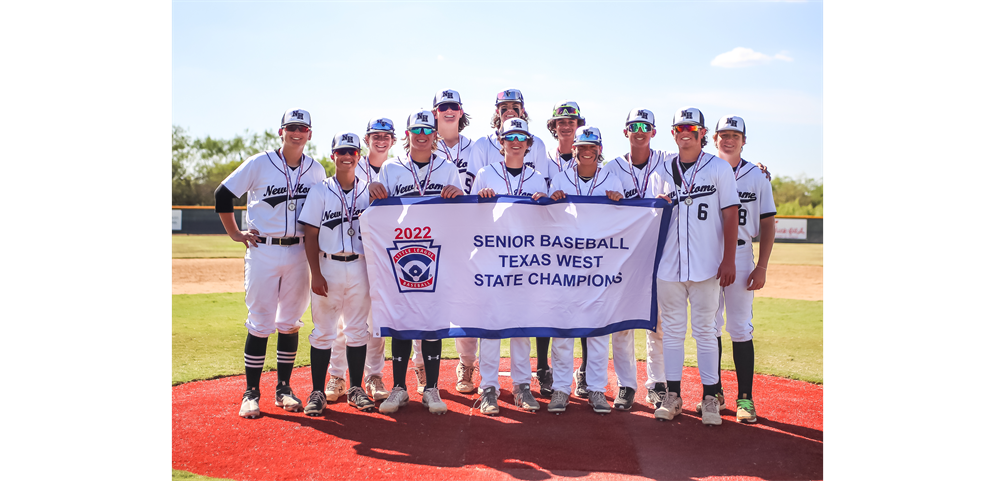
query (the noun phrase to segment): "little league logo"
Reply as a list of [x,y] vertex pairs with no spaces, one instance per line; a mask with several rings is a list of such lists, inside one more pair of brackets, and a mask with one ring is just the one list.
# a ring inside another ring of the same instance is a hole
[[438,262],[441,246],[435,245],[433,238],[424,240],[394,241],[394,248],[386,248],[394,268],[394,274],[400,292],[434,292],[438,273]]

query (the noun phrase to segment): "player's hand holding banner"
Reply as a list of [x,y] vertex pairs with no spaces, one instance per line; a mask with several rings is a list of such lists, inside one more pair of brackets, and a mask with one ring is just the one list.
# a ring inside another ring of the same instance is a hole
[[592,337],[633,328],[656,329],[656,273],[672,208],[662,199],[636,199],[613,202],[601,197],[572,197],[560,202],[505,196],[484,200],[470,195],[452,199],[432,197],[393,197],[377,201],[360,218],[371,290],[373,325],[380,336],[407,339],[435,339],[453,337],[505,338],[516,337]]

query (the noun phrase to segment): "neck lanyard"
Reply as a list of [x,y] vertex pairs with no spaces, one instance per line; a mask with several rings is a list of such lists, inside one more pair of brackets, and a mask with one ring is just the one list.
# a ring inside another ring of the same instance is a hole
[[635,165],[631,162],[631,158],[629,154],[625,154],[630,166],[630,173],[634,185],[640,198],[644,198],[648,183],[648,180],[653,169],[652,168],[651,161],[653,158],[653,154],[651,153],[643,169],[643,181],[640,185],[635,174]]
[[560,152],[557,146],[555,158],[550,158],[557,167],[559,172],[561,172],[565,169],[571,168],[574,163],[574,159],[573,157],[568,161],[566,166],[561,165],[563,160]]
[[[602,167],[598,167],[595,174],[592,178],[590,182],[590,186],[588,190],[587,196],[591,196],[595,187],[601,168]],[[579,174],[579,166],[574,166],[574,170],[575,186],[577,191],[577,195],[581,195],[580,181]]]
[[[687,180],[686,173],[681,170],[679,170],[682,182],[682,187],[684,187],[687,194],[685,201],[685,205],[692,205],[693,201],[690,194],[694,186],[694,181],[697,173],[701,166],[701,159],[705,152],[701,152],[695,162],[695,167],[692,173],[690,182]],[[679,155],[676,161],[680,162]]]
[[429,184],[430,177],[432,173],[432,164],[435,156],[431,157],[427,167],[429,168],[425,178],[424,184],[420,184],[418,179],[417,172],[419,169],[417,163],[410,157],[409,153],[410,169],[414,180],[415,186],[418,190],[420,196],[424,196]]
[[740,171],[742,167],[745,163],[745,161],[741,159],[734,171],[735,180],[739,181],[740,177]]
[[303,170],[303,163],[304,155],[302,154],[300,163],[297,169],[298,170],[296,184],[292,186],[289,171],[289,166],[281,152],[282,149],[277,149],[276,153],[281,160],[283,161],[285,169],[284,171],[287,184],[287,208],[293,212],[296,208],[296,202],[293,198],[293,192],[299,187]]
[[501,162],[504,174],[504,180],[506,184],[507,192],[512,195],[522,195],[523,185],[525,174],[524,170],[525,166],[523,165],[522,170],[519,176],[518,189],[512,192],[511,185],[509,179],[510,172],[508,172],[508,168],[505,162]]
[[350,207],[346,202],[346,197],[344,189],[341,185],[336,176],[333,180],[338,190],[342,204],[342,214],[344,218],[348,216],[349,227],[347,233],[351,238],[355,233],[353,226],[353,217],[352,212],[355,208],[358,189],[358,183],[354,180],[352,200],[352,206]]
[[444,139],[443,138],[442,144],[444,148],[444,152],[446,155],[448,160],[452,162],[459,167],[459,161],[460,161],[462,138],[458,137],[457,140],[457,145],[455,148],[457,152],[456,160],[454,162],[450,150]]

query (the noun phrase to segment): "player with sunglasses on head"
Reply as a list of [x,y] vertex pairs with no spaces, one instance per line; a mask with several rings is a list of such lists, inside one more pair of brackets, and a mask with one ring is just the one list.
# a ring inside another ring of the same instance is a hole
[[[388,160],[389,150],[395,143],[394,123],[388,118],[373,118],[368,123],[366,133],[363,139],[369,149],[368,155],[361,157],[355,165],[354,174],[368,185],[378,180],[383,163]],[[335,402],[338,398],[347,394],[348,390],[345,375],[347,368],[345,327],[343,318],[339,325],[335,339],[332,345],[332,351],[328,366],[328,380],[324,391],[328,402]],[[385,400],[389,394],[383,383],[382,373],[385,366],[385,341],[382,337],[371,335],[367,342],[364,386],[369,397],[375,401]],[[372,321],[368,320],[372,331]]]
[[[520,90],[514,89],[509,89],[497,93],[495,101],[495,112],[491,120],[490,126],[495,129],[494,133],[487,135],[476,140],[471,147],[468,162],[467,173],[474,175],[482,168],[492,163],[502,162],[505,158],[501,153],[501,146],[499,140],[499,132],[504,122],[513,118],[519,118],[528,122],[529,118],[524,106],[524,98]],[[525,157],[524,164],[545,175],[539,168],[543,158],[546,147],[540,138],[533,136],[533,146]]]
[[[444,198],[452,198],[464,194],[460,186],[460,179],[457,167],[451,162],[436,155],[438,138],[435,119],[431,111],[421,110],[412,113],[408,118],[404,147],[407,153],[404,158],[384,164],[379,181],[372,184],[370,189],[371,201],[388,197],[417,196],[440,196]],[[412,341],[392,338],[392,369],[394,386],[388,398],[379,407],[381,413],[397,412],[398,408],[407,404],[408,400],[405,377],[412,348]],[[444,414],[448,409],[442,401],[437,387],[442,347],[442,340],[423,340],[422,351],[426,373],[426,384],[421,401],[433,414]]]
[[[755,165],[741,158],[741,154],[746,141],[745,121],[739,116],[726,115],[718,121],[713,139],[720,156],[733,170],[742,207],[738,210],[738,238],[735,258],[736,276],[734,283],[721,288],[718,309],[715,315],[715,332],[720,360],[722,355],[721,332],[724,324],[732,340],[733,357],[738,384],[737,405],[737,422],[755,423],[757,419],[752,393],[755,356],[753,342],[752,308],[754,291],[762,288],[766,281],[766,270],[774,240],[776,207],[773,200],[771,184],[765,174]],[[754,264],[752,241],[759,233],[760,239],[760,250],[758,262]],[[720,405],[724,405],[724,396],[720,391]],[[702,408],[700,403],[695,409],[700,413]]]
[[313,330],[310,336],[313,390],[304,409],[305,415],[320,416],[326,405],[325,376],[332,353],[333,342],[341,331],[347,346],[345,350],[349,374],[350,387],[347,394],[348,404],[362,411],[373,410],[375,405],[362,388],[364,365],[367,361],[367,343],[370,337],[370,288],[358,218],[369,206],[369,185],[362,177],[356,176],[356,167],[360,157],[359,135],[341,131],[335,135],[332,145],[332,157],[335,164],[335,175],[324,180],[309,192],[306,204],[299,218],[305,232],[305,251],[312,275],[311,279]]
[[[498,194],[531,197],[534,201],[546,196],[546,183],[541,174],[524,164],[524,159],[533,143],[533,137],[529,131],[527,122],[522,119],[515,118],[504,121],[499,138],[505,158],[503,162],[489,164],[478,171],[470,193],[485,198],[491,198]],[[509,338],[514,403],[525,410],[536,411],[540,407],[530,390],[532,373],[530,359],[530,343],[528,338]],[[499,412],[497,400],[500,387],[498,374],[501,346],[501,339],[480,339],[480,352],[481,398],[480,410],[482,414],[494,415]]]
[[[298,331],[303,325],[301,318],[308,306],[308,266],[301,238],[305,232],[297,221],[310,188],[326,177],[322,166],[303,152],[312,135],[310,113],[301,109],[290,109],[283,114],[278,132],[282,143],[280,148],[254,155],[245,161],[224,180],[215,192],[216,210],[229,237],[245,245],[245,301],[249,312],[245,324],[248,331],[244,351],[247,388],[243,395],[239,415],[248,418],[259,418],[260,381],[266,354],[267,338],[277,331],[277,368],[276,405],[290,412],[300,412],[304,407],[289,386],[298,347]],[[233,200],[247,193],[247,230],[240,230],[235,220]]]
[[[664,163],[663,175],[654,175],[650,180],[651,193],[675,202],[661,259],[658,268],[657,296],[660,315],[659,335],[647,334],[655,344],[662,344],[667,393],[654,414],[658,420],[669,420],[682,413],[681,385],[685,338],[687,332],[689,303],[692,335],[696,342],[697,358],[702,386],[702,422],[707,425],[721,425],[718,345],[715,335],[715,317],[718,307],[720,289],[734,283],[736,275],[735,255],[740,201],[733,173],[727,162],[702,150],[707,141],[703,115],[697,108],[685,107],[674,114],[672,133],[680,154]],[[649,355],[646,362],[656,364],[656,360]]]
[[[601,167],[602,157],[602,137],[599,128],[585,126],[576,130],[573,146],[573,155],[576,162],[571,168],[557,174],[552,181],[550,199],[556,201],[573,196],[604,196],[613,201],[622,200],[622,183],[609,171]],[[589,357],[585,379],[589,403],[595,412],[603,414],[610,413],[612,409],[605,396],[605,389],[607,385],[608,339],[608,335],[587,338]],[[552,338],[553,392],[547,410],[557,413],[565,411],[569,398],[571,379],[570,373],[573,368],[574,340],[569,338]],[[579,369],[573,373],[580,387]]]

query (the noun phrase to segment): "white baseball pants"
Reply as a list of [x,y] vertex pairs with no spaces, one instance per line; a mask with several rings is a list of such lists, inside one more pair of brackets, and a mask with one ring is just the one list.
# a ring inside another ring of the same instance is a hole
[[365,260],[362,255],[357,260],[345,262],[319,257],[319,263],[323,276],[328,286],[327,296],[321,296],[312,293],[312,316],[314,323],[314,329],[309,338],[311,345],[318,349],[330,349],[336,337],[340,321],[347,346],[364,346],[370,337],[368,321],[371,307],[370,289]]
[[[372,336],[372,317],[367,320],[371,334],[367,342],[366,362],[364,372],[364,383],[372,375],[382,375],[385,364],[385,338]],[[328,375],[345,379],[348,369],[346,355],[346,338],[344,332],[344,320],[339,323],[339,329],[332,346],[332,351],[328,369]]]
[[[482,390],[488,387],[500,388],[498,373],[500,360],[500,339],[480,339],[479,371],[481,376],[480,389]],[[510,371],[513,384],[531,383],[532,373],[530,358],[531,349],[530,338],[510,338]]]
[[[681,380],[684,357],[684,342],[687,334],[688,314],[688,305],[690,302],[690,320],[692,328],[692,337],[696,340],[698,366],[701,379],[703,385],[717,384],[719,364],[717,340],[715,336],[715,313],[718,309],[719,289],[719,279],[712,278],[701,282],[677,282],[657,281],[658,304],[661,318],[658,330],[662,332],[662,339],[665,379],[676,381]],[[648,363],[657,363],[653,357],[648,356]]]
[[[715,336],[720,337],[724,325],[733,342],[745,342],[753,339],[752,310],[755,291],[747,290],[747,280],[755,267],[752,249],[752,243],[749,242],[736,248],[736,281],[732,284],[720,289],[719,305],[715,317]],[[725,309],[725,318],[722,316]]]
[[[550,345],[550,366],[553,376],[552,390],[571,393],[571,386],[573,381],[574,355],[575,338],[551,338]],[[590,366],[591,353],[589,344],[588,361]]]
[[264,338],[276,332],[288,334],[296,332],[304,325],[300,318],[308,308],[310,285],[309,270],[303,243],[290,246],[260,244],[256,247],[248,246],[244,259],[245,299],[248,310],[248,315],[245,325],[253,336]]
[[[618,387],[629,387],[635,389],[637,386],[637,369],[634,346],[634,329],[612,333],[611,336],[612,356]],[[590,344],[589,346],[589,364],[590,362]]]
[[608,381],[607,374],[607,367],[609,355],[609,335],[593,337],[587,337],[588,358],[586,369],[586,380],[589,391],[605,392]]

